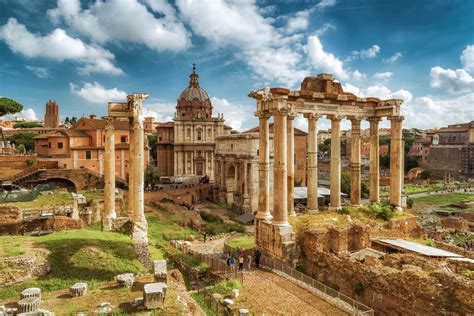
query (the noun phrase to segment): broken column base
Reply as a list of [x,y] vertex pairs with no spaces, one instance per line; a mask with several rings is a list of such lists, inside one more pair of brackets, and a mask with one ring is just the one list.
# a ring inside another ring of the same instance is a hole
[[296,234],[294,233],[291,225],[282,226],[278,226],[263,220],[256,220],[257,240],[256,239],[257,246],[264,254],[285,262],[291,266],[296,266],[299,255],[299,248],[296,243]]
[[132,233],[132,237],[136,254],[140,262],[146,267],[150,269],[153,268],[153,263],[151,258],[151,254],[148,248],[147,225],[146,219],[141,221],[138,221],[133,223]]

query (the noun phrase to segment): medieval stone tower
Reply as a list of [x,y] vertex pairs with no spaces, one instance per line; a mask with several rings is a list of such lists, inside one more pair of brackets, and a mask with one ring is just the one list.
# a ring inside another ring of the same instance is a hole
[[56,101],[49,100],[46,104],[46,110],[44,118],[44,127],[53,128],[59,127],[59,116],[58,105]]

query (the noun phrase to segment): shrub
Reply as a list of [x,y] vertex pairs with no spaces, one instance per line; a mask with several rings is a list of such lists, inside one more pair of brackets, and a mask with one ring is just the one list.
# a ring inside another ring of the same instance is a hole
[[223,280],[216,284],[214,288],[211,291],[212,293],[229,294],[231,293],[233,289],[239,289],[242,287],[241,283],[237,280],[232,279],[230,280]]
[[344,215],[346,215],[350,213],[348,208],[347,207],[343,207],[339,209],[338,208],[336,212],[339,214]]
[[27,159],[26,162],[29,167],[33,166],[34,164],[34,160],[31,159]]
[[393,209],[389,204],[385,203],[374,203],[362,208],[362,211],[369,215],[382,220],[387,221],[391,219],[393,217],[394,213]]
[[218,215],[210,212],[202,211],[200,213],[201,218],[205,221],[211,223],[222,223],[224,222],[222,218]]
[[412,209],[412,208],[414,204],[414,200],[412,198],[408,198],[407,201],[407,205],[408,209]]
[[13,128],[31,128],[42,127],[44,126],[40,123],[35,121],[30,121],[28,122],[22,122],[14,124]]

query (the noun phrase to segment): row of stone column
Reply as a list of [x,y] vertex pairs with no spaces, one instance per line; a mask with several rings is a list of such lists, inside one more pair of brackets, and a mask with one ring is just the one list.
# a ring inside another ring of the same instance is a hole
[[[270,163],[269,142],[269,126],[268,121],[271,114],[262,112],[258,113],[260,134],[259,141],[259,211],[256,218],[269,221],[278,226],[288,225],[288,216],[294,216],[294,131],[293,122],[296,115],[283,110],[274,112],[274,164],[273,203],[273,217],[269,209],[269,167]],[[390,203],[400,209],[401,205],[401,190],[403,173],[402,122],[404,117],[388,117],[391,122]],[[318,148],[317,121],[321,116],[313,113],[303,115],[308,119],[308,152],[307,175],[307,207],[308,213],[314,213],[318,211],[318,175],[317,152]],[[341,150],[340,137],[342,116],[334,115],[327,116],[331,121],[331,149],[330,172],[330,209],[337,209],[341,207]],[[352,125],[351,132],[351,204],[358,207],[361,203],[361,117],[349,117]],[[378,125],[381,118],[369,118],[370,126],[370,202],[379,202],[379,144]]]

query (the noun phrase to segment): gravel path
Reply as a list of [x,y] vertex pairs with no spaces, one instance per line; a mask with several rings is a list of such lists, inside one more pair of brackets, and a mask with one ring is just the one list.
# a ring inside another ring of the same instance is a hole
[[304,289],[284,278],[274,273],[260,270],[253,271],[244,273],[244,287],[241,291],[242,299],[248,302],[252,311],[259,315],[349,315],[349,314],[328,303],[319,297]]

